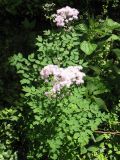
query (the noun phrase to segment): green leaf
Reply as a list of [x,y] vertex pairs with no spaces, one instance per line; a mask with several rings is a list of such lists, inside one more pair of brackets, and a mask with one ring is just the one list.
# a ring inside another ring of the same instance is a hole
[[57,160],[58,157],[57,154],[53,154],[52,158],[53,160]]
[[116,22],[111,19],[107,19],[104,23],[106,27],[110,27],[108,28],[113,29],[120,28],[120,24]]
[[117,151],[116,154],[120,155],[120,151]]
[[28,97],[32,94],[30,93],[26,93],[25,96]]
[[118,48],[116,48],[112,50],[116,55],[119,60],[120,60],[120,49]]
[[101,135],[96,138],[96,142],[102,141],[104,139],[104,135]]
[[30,84],[30,80],[27,79],[23,79],[19,82],[22,84]]
[[87,149],[84,147],[82,147],[80,151],[81,151],[81,154],[83,154],[87,153]]
[[120,40],[120,39],[117,35],[113,34],[107,39],[107,41],[111,41]]
[[44,30],[44,35],[49,36],[51,32],[49,31],[51,30],[46,30],[45,32]]
[[99,151],[98,150],[99,148],[92,146],[90,147],[86,150],[93,152]]
[[42,42],[42,37],[40,36],[39,35],[36,39],[40,42]]
[[107,111],[108,111],[107,107],[104,101],[100,98],[94,97],[94,99],[98,106],[100,106],[100,108],[102,108],[106,110]]
[[107,90],[96,90],[98,91],[94,91],[93,94],[93,95],[97,95],[107,92]]
[[100,74],[101,72],[101,70],[99,66],[97,66],[93,65],[95,66],[89,66],[90,69],[94,70],[96,74]]
[[86,25],[82,23],[83,24],[79,24],[76,28],[76,30],[80,30],[81,32],[85,33],[89,30],[88,29]]
[[71,141],[72,140],[71,135],[70,137],[68,134],[67,139]]
[[33,63],[33,68],[36,69],[38,68],[38,65],[34,64]]
[[20,53],[18,53],[18,58],[21,59],[23,58],[23,55]]
[[31,62],[34,62],[35,61],[34,57],[34,53],[33,53],[28,56],[28,60]]
[[83,41],[80,45],[80,49],[87,55],[91,55],[95,50],[97,47],[97,45],[89,42],[87,41]]
[[75,139],[76,139],[81,136],[80,135],[79,133],[75,133],[73,137]]
[[31,88],[27,87],[23,87],[23,91],[30,93],[31,93]]

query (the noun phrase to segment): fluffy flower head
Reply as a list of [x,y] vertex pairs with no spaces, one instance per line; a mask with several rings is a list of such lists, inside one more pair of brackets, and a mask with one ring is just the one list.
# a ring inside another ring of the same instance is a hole
[[56,65],[49,65],[45,66],[41,71],[40,74],[42,79],[43,79],[47,82],[49,81],[47,81],[50,75],[54,76],[53,77],[53,83],[52,81],[53,86],[50,92],[47,92],[47,96],[50,93],[57,94],[55,93],[60,92],[61,89],[66,86],[68,88],[73,84],[79,85],[83,83],[84,83],[83,77],[86,75],[82,72],[81,73],[82,67],[80,66],[70,66],[66,68],[60,68]]
[[69,7],[70,6],[65,6],[67,7],[64,7],[60,9],[57,10],[57,14],[54,14],[54,18],[55,16],[54,22],[55,22],[57,26],[62,27],[64,26],[68,23],[74,20],[78,19],[78,17],[79,11],[77,9]]

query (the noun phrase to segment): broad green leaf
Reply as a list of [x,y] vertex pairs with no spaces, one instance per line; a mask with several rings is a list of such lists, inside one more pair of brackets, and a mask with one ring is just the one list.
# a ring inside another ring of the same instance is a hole
[[86,25],[82,23],[83,24],[79,24],[76,28],[76,30],[80,30],[81,32],[86,33],[88,29]]
[[90,147],[86,150],[93,152],[99,151],[98,150],[99,148],[92,146]]
[[119,36],[118,36],[114,34],[112,34],[107,40],[107,41],[111,41],[120,40]]
[[96,44],[91,43],[87,41],[83,41],[80,45],[80,48],[86,55],[90,55],[96,50],[97,46]]
[[100,108],[102,108],[106,110],[107,111],[108,111],[107,107],[104,101],[100,98],[94,97],[94,99],[98,106],[100,106]]
[[120,24],[116,22],[111,19],[107,19],[104,23],[106,27],[108,27],[112,29],[115,29],[120,27]]
[[101,135],[96,138],[96,142],[102,141],[103,140],[105,136],[103,135]]
[[87,153],[87,149],[84,147],[82,147],[80,151],[81,151],[81,154],[83,154]]

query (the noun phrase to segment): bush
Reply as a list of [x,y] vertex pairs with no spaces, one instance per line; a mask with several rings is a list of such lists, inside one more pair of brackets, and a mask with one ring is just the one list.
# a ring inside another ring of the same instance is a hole
[[[83,23],[79,23],[72,27],[56,30],[58,31],[45,31],[43,37],[39,36],[38,35],[36,44],[38,48],[37,52],[29,55],[28,58],[24,58],[22,54],[14,55],[10,60],[11,65],[15,66],[20,78],[20,82],[22,87],[22,91],[20,99],[20,108],[21,108],[25,126],[24,125],[23,130],[26,134],[27,141],[29,141],[28,146],[27,159],[44,159],[46,158],[55,160],[56,159],[89,159],[99,157],[100,160],[103,158],[106,159],[110,156],[107,149],[103,149],[106,145],[111,140],[112,136],[99,136],[99,130],[105,129],[103,131],[108,129],[110,124],[116,118],[118,122],[117,114],[113,115],[107,112],[109,111],[113,111],[118,104],[119,98],[119,87],[118,82],[119,78],[119,50],[117,44],[119,42],[120,38],[117,34],[117,30],[120,28],[120,24],[110,19],[100,22],[96,22],[89,18],[87,24]],[[51,89],[52,78],[47,84],[40,76],[41,69],[48,64],[54,64],[64,68],[70,66],[82,65],[86,75],[84,84],[80,86],[72,85],[69,89],[63,88],[60,93],[54,97],[50,96],[49,97],[45,96],[45,92]],[[110,155],[111,160],[114,157]],[[102,142],[106,139],[105,143]]]

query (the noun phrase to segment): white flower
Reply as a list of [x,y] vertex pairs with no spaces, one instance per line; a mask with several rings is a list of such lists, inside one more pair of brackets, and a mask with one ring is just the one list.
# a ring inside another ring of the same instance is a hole
[[85,82],[84,81],[83,79],[85,75],[83,72],[81,72],[82,67],[80,66],[70,66],[66,68],[60,68],[56,65],[48,65],[46,66],[42,69],[40,73],[41,77],[46,81],[44,82],[49,82],[48,79],[51,74],[53,76],[53,80],[52,84],[53,86],[50,92],[47,92],[44,94],[48,95],[50,93],[56,94],[56,93],[60,92],[61,89],[66,86],[68,89],[72,84],[76,84],[79,85]]
[[54,14],[53,17],[55,17],[54,22],[55,22],[57,26],[62,27],[69,23],[70,22],[74,20],[77,20],[78,18],[79,11],[77,9],[69,7],[70,6],[65,6],[67,7],[64,7],[60,9],[57,10],[57,14]]

